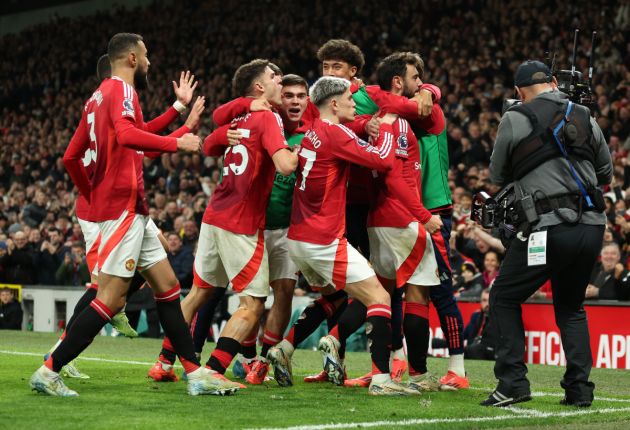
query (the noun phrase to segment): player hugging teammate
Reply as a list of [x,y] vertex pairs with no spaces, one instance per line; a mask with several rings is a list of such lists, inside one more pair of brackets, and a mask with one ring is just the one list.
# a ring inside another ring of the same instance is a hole
[[[244,386],[223,376],[236,356],[240,375],[250,384],[263,384],[271,367],[280,386],[293,385],[291,357],[295,348],[326,319],[331,331],[318,344],[323,356],[323,373],[307,378],[307,382],[329,381],[339,385],[369,386],[372,395],[414,395],[427,390],[468,388],[461,352],[461,318],[453,297],[431,292],[449,287],[448,251],[450,192],[434,185],[445,180],[448,158],[439,137],[444,134],[444,115],[439,107],[440,89],[421,82],[424,66],[417,53],[395,53],[384,59],[377,69],[379,85],[365,86],[357,77],[365,61],[359,48],[347,41],[335,39],[324,44],[317,53],[324,75],[309,89],[306,80],[296,75],[285,75],[271,62],[259,58],[239,67],[233,78],[233,91],[238,98],[214,111],[213,118],[220,127],[204,140],[203,151],[207,156],[223,156],[223,177],[204,214],[193,271],[193,289],[179,305],[179,287],[153,230],[147,228],[141,164],[143,152],[198,151],[198,138],[182,129],[181,137],[159,137],[146,132],[134,88],[147,69],[146,48],[138,35],[118,34],[110,42],[111,76],[87,103],[83,120],[66,157],[73,181],[92,206],[88,218],[97,224],[103,238],[97,266],[99,289],[96,297],[69,328],[63,342],[31,379],[32,388],[53,395],[77,395],[59,377],[58,371],[87,346],[105,323],[124,305],[124,296],[136,267],[155,291],[158,308],[166,334],[159,357],[148,375],[156,381],[176,381],[173,365],[178,356],[185,368],[190,394],[231,394]],[[207,327],[204,317],[228,286],[239,296],[239,307],[225,326],[205,367],[200,366],[188,329],[198,311],[197,325]],[[438,381],[427,371],[426,360],[429,339],[428,304],[433,299],[448,337],[451,354],[448,374]],[[365,322],[373,370],[361,379],[346,381],[344,361],[346,339]],[[285,337],[298,271],[321,297],[310,304]],[[264,326],[262,351],[256,356],[259,321],[271,289],[275,300]],[[118,160],[129,160],[130,171],[122,171],[106,189],[102,180]],[[78,162],[84,150],[93,150],[96,166],[90,177]],[[116,190],[120,204],[103,206],[104,196]],[[424,177],[422,166],[432,166],[433,178]],[[408,384],[400,382],[408,366],[410,377]],[[403,350],[403,333],[406,339],[409,366]]]

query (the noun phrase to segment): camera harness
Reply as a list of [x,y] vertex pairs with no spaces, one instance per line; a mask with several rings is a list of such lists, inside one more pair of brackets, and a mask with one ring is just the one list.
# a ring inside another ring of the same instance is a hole
[[[594,165],[595,150],[591,142],[592,133],[588,109],[569,101],[565,108],[564,103],[541,99],[536,99],[529,103],[515,106],[510,109],[524,114],[531,122],[533,129],[531,133],[517,145],[512,154],[511,162],[514,171],[515,183],[521,192],[522,197],[515,206],[520,213],[519,220],[527,220],[519,229],[526,234],[539,219],[540,214],[552,211],[565,222],[572,224],[578,223],[584,210],[601,210],[600,200],[594,187],[587,188],[572,164],[570,157],[585,160]],[[565,158],[572,176],[578,188],[579,193],[567,193],[550,197],[540,190],[535,191],[534,196],[524,193],[517,181],[544,162],[557,157]],[[557,209],[568,208],[578,211],[575,219],[569,219]],[[542,194],[542,199],[534,199],[537,193]]]

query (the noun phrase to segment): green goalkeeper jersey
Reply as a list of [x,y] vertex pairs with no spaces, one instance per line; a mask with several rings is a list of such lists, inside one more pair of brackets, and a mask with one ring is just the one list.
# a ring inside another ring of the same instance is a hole
[[[265,229],[271,230],[285,228],[289,227],[294,187],[296,180],[296,173],[294,172],[288,176],[284,176],[276,171],[273,185],[268,204],[266,214],[266,224]],[[292,135],[285,132],[285,137],[289,146],[292,147],[300,144],[304,136],[304,132]]]
[[419,130],[414,129],[419,142],[421,155],[422,189],[422,197],[424,206],[429,210],[451,205],[452,204],[451,193],[448,182],[449,160],[446,126],[443,131],[438,135],[428,134]]
[[371,98],[368,94],[366,88],[362,85],[353,95],[353,99],[356,104],[356,114],[359,115],[369,114],[372,115],[376,113],[379,109],[377,105]]

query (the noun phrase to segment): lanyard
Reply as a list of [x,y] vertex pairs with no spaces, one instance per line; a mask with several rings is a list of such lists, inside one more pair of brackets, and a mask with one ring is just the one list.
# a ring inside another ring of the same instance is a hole
[[584,198],[587,204],[588,208],[594,208],[594,205],[584,186],[583,182],[580,179],[568,156],[567,152],[564,146],[558,137],[558,133],[569,120],[568,118],[571,112],[573,107],[573,102],[569,101],[564,117],[558,125],[554,128],[553,132],[553,136],[561,152],[566,160],[568,164],[572,175],[578,187],[580,192]]

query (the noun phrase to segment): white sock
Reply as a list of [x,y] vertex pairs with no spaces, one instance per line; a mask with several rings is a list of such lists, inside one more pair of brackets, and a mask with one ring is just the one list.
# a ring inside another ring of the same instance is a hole
[[452,371],[461,377],[465,377],[464,357],[463,353],[449,356],[449,362],[448,371]]
[[191,379],[195,379],[199,378],[203,375],[205,367],[200,367],[193,372],[187,373],[188,378]]
[[57,372],[55,372],[47,367],[46,365],[42,365],[40,368],[41,372],[46,376],[48,377],[57,375]]
[[406,358],[405,353],[403,347],[392,352],[392,358],[395,359],[402,360],[406,360]]
[[163,370],[167,372],[170,372],[173,367],[173,365],[172,364],[168,364],[160,361],[161,365]]
[[387,382],[391,380],[391,376],[387,373],[382,373],[384,374],[373,374],[372,377],[372,383],[381,384]]

